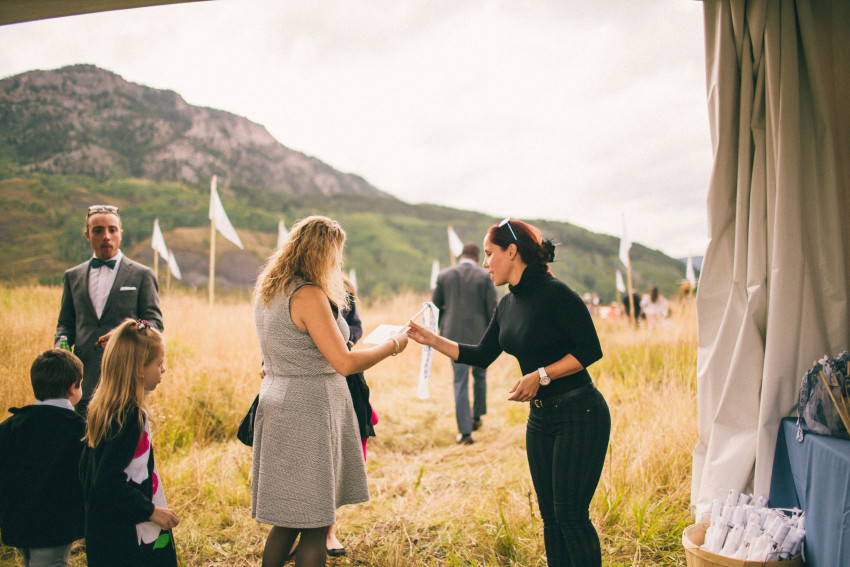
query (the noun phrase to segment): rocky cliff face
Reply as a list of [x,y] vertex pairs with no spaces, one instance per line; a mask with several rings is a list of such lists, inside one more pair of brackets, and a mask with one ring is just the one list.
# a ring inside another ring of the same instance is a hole
[[188,105],[176,92],[149,88],[126,81],[118,75],[91,65],[77,65],[51,71],[34,71],[0,80],[0,143],[13,159],[31,171],[87,175],[99,178],[134,177],[205,184],[215,173],[224,186],[253,187],[291,195],[370,195],[391,197],[375,188],[359,176],[339,172],[317,159],[289,149],[273,138],[263,126],[227,112]]

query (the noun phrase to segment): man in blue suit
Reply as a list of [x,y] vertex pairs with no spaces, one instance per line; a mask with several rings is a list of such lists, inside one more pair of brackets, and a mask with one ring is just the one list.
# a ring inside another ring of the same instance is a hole
[[[487,272],[478,265],[480,248],[471,242],[464,245],[457,265],[440,272],[432,296],[432,301],[440,309],[439,322],[441,334],[451,340],[466,344],[478,344],[489,323],[497,303],[496,289]],[[459,432],[456,442],[470,445],[473,441],[471,434],[481,426],[481,418],[486,412],[486,370],[452,361],[454,372],[454,391],[456,407],[456,416]],[[473,405],[470,409],[468,381],[470,368],[473,376]]]
[[92,258],[66,271],[63,278],[63,292],[54,343],[59,348],[60,337],[65,336],[84,366],[83,393],[82,399],[76,406],[77,412],[84,416],[90,399],[99,381],[103,348],[113,328],[127,318],[144,319],[159,330],[164,330],[159,302],[157,281],[151,269],[124,256],[119,248],[123,233],[118,208],[110,205],[93,205],[88,211],[84,233],[93,250]]

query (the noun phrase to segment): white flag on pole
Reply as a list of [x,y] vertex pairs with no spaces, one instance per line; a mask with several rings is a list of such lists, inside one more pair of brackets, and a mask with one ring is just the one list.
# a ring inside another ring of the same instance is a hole
[[288,231],[285,226],[283,218],[281,218],[279,222],[278,230],[278,234],[277,245],[279,247],[287,240],[288,236]]
[[696,280],[694,268],[693,263],[693,259],[690,255],[687,260],[686,279],[690,285],[692,289],[696,287]]
[[181,273],[175,257],[173,251],[169,251],[168,260],[168,266],[171,273],[177,280],[182,280],[182,275]]
[[616,288],[619,292],[624,293],[625,293],[626,289],[621,272],[619,271],[621,270],[616,270]]
[[622,237],[620,243],[619,254],[619,258],[626,267],[630,265],[629,251],[631,247],[631,243],[628,237],[626,227],[625,219],[625,215],[623,213],[623,228]]
[[464,246],[463,243],[459,237],[450,225],[448,228],[448,236],[449,246],[451,253],[453,257],[457,257],[461,255]]
[[437,280],[440,269],[439,261],[435,259],[433,262],[430,280],[430,289],[433,290],[437,287]]
[[245,249],[238,235],[229,220],[223,207],[216,189],[216,177],[214,176],[211,185],[211,192],[209,218],[215,221],[216,228],[225,238],[233,243],[241,249]]
[[158,218],[155,218],[154,222],[153,231],[151,242],[151,248],[154,250],[166,261],[169,257],[168,249],[164,241],[164,238],[158,222]]
[[349,271],[349,279],[351,282],[354,289],[356,293],[358,288],[357,284],[356,273],[353,267]]

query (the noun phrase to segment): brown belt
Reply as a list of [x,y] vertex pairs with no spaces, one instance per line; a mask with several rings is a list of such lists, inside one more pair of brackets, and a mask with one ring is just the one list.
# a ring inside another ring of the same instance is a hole
[[531,400],[531,404],[535,407],[539,408],[552,407],[557,406],[559,402],[562,402],[589,392],[595,389],[595,388],[593,383],[589,383],[573,390],[571,390],[565,393],[551,398],[541,399],[534,398],[536,399]]

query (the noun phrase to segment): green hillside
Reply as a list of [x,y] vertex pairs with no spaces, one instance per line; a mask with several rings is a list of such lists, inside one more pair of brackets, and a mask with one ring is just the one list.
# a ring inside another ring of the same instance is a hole
[[[11,160],[0,157],[0,280],[15,283],[59,283],[63,271],[88,257],[91,251],[81,233],[87,206],[103,202],[119,206],[124,224],[123,250],[136,259],[152,264],[152,252],[149,245],[153,221],[158,216],[167,243],[173,250],[189,286],[201,288],[207,284],[209,237],[209,188],[177,182],[157,182],[141,179],[99,180],[84,176],[21,173]],[[249,188],[231,188],[219,186],[219,193],[229,217],[247,248],[242,252],[219,236],[217,242],[217,287],[247,290],[276,243],[278,221],[283,218],[287,226],[309,214],[325,214],[340,221],[347,233],[347,267],[356,269],[360,294],[368,298],[407,289],[427,291],[434,258],[444,267],[450,265],[446,226],[451,225],[462,239],[480,242],[488,226],[499,220],[482,214],[431,205],[412,205],[397,200],[366,195],[292,196]],[[616,298],[614,271],[618,268],[618,238],[593,233],[565,223],[523,218],[536,224],[558,245],[553,271],[579,293],[595,291],[605,303]],[[631,251],[635,288],[644,293],[654,284],[667,296],[676,293],[676,281],[684,276],[684,264],[657,251],[634,244]]]

